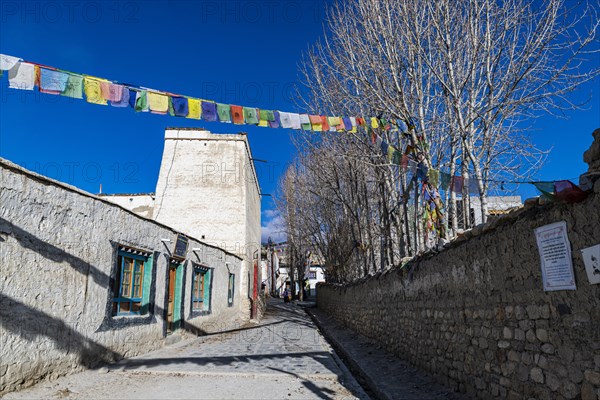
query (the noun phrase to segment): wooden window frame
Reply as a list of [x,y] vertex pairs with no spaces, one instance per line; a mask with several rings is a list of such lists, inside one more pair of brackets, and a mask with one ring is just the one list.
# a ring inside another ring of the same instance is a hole
[[[210,267],[192,262],[191,296],[190,297],[191,302],[190,317],[193,317],[211,314],[212,308],[212,290],[214,275],[214,270]],[[196,278],[199,274],[203,276],[203,287],[202,298],[197,298],[194,290],[196,282]]]
[[[127,251],[119,250],[117,256],[117,266],[116,273],[119,275],[115,283],[113,297],[113,310],[112,315],[116,316],[141,315],[142,307],[144,277],[145,271],[145,266],[149,259],[149,257],[133,254]],[[133,267],[130,273],[127,293],[123,294],[125,269],[125,259],[133,259]],[[128,311],[122,311],[122,305],[128,304]],[[136,269],[139,280],[139,285],[135,284]],[[137,286],[139,290],[138,296],[134,296],[134,292]],[[137,311],[132,311],[135,305],[137,305]]]
[[[206,275],[207,271],[200,268],[194,267],[192,274],[192,312],[200,312],[204,311],[204,299],[206,287]],[[197,281],[201,276],[202,282],[202,288],[199,298],[197,291]]]

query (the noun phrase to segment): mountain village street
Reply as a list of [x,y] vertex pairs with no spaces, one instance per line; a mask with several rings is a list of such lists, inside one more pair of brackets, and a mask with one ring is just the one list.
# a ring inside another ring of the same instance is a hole
[[349,398],[368,398],[340,361],[301,307],[285,304],[280,300],[272,300],[260,324],[214,335],[209,335],[183,341],[142,356],[123,360],[113,365],[72,375],[50,382],[43,382],[29,389],[7,395],[5,399],[60,398],[126,398],[130,399],[183,398],[221,399],[226,398],[276,399]]

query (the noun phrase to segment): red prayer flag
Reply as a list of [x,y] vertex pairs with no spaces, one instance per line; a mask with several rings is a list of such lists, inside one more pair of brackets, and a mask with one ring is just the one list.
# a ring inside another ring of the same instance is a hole
[[322,124],[321,116],[315,115],[309,115],[309,119],[311,123],[311,125],[318,125]]
[[403,170],[406,170],[408,166],[409,159],[407,155],[402,155],[400,165]]
[[240,106],[231,105],[231,113],[232,119],[234,124],[244,124],[244,119],[243,108],[244,107]]
[[583,191],[577,186],[571,182],[567,180],[560,181],[556,181],[554,184],[555,190],[554,196],[558,199],[565,202],[570,203],[576,203],[584,200],[588,195],[588,193]]
[[321,116],[321,122],[323,131],[329,131],[330,129],[330,128],[327,117],[325,116]]
[[451,182],[451,190],[456,193],[462,193],[464,182],[464,177],[460,176],[453,176]]

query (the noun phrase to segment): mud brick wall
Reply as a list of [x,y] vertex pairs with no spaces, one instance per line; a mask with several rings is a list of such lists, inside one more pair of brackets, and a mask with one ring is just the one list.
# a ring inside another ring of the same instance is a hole
[[[0,395],[31,385],[47,378],[51,379],[87,368],[94,368],[104,363],[145,353],[163,345],[167,334],[166,318],[170,248],[163,241],[164,237],[174,244],[180,232],[158,223],[144,218],[93,195],[26,170],[0,158]],[[187,333],[198,334],[237,327],[237,321],[248,314],[240,300],[245,294],[237,285],[233,306],[228,305],[229,270],[241,281],[242,258],[190,237],[180,282],[182,286],[181,304],[176,304],[181,310],[181,330]],[[154,262],[148,313],[140,316],[112,316],[112,282],[116,275],[117,252],[121,244],[152,253]],[[210,314],[192,314],[191,288],[193,268],[191,262],[199,259],[213,271]]]
[[[523,209],[469,233],[469,238],[453,242],[449,248],[437,254],[423,256],[410,268],[390,270],[347,286],[321,284],[317,289],[318,306],[349,327],[417,366],[431,373],[442,383],[473,398],[545,399],[564,398],[600,399],[600,285],[590,285],[579,250],[600,243],[600,181],[597,181],[592,194],[582,203],[570,205],[554,204]],[[534,228],[566,220],[577,287],[575,291],[544,292]]]

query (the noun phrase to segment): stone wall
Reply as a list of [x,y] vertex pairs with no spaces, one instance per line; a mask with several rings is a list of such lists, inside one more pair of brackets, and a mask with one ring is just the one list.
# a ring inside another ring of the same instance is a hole
[[[463,240],[452,242],[448,248],[437,254],[425,254],[404,270],[397,268],[346,286],[319,284],[317,292],[318,306],[346,325],[415,365],[433,374],[440,382],[473,398],[545,399],[562,398],[600,399],[600,285],[591,285],[587,277],[580,250],[600,243],[600,180],[597,180],[591,195],[581,203],[569,205],[556,203],[525,208],[470,232]],[[542,282],[540,260],[534,232],[535,227],[566,220],[571,247],[577,290],[544,292]]]
[[[118,359],[143,353],[163,346],[167,333],[165,317],[167,307],[168,273],[170,257],[178,232],[166,226],[139,216],[103,199],[23,169],[7,161],[0,159],[0,384],[0,394],[29,385],[45,377],[51,378]],[[235,273],[236,283],[244,279],[241,272],[242,258],[190,237],[185,260],[181,264],[181,300],[179,332],[201,333],[236,327],[242,318],[248,319],[248,308],[241,300],[247,295],[236,288],[233,307],[227,303],[229,272]],[[117,251],[123,246],[144,250],[151,254],[153,264],[149,296],[149,313],[139,316],[112,316],[112,283],[115,278]],[[211,312],[191,313],[192,261],[212,268]]]

